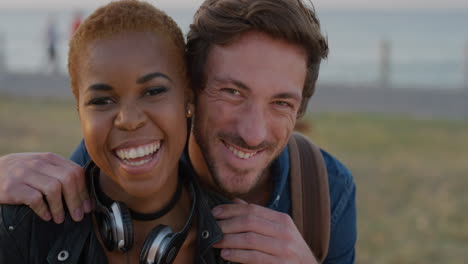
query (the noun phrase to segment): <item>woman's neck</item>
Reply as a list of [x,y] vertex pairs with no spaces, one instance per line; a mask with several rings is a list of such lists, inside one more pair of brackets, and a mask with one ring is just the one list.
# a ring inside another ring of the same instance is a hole
[[[124,253],[117,250],[111,251],[104,250],[109,263],[138,263],[139,256],[142,250],[144,243],[152,229],[161,224],[169,226],[176,232],[180,232],[183,228],[189,216],[191,207],[192,200],[189,193],[185,187],[180,200],[173,209],[161,218],[151,221],[140,221],[132,220],[134,235],[134,242],[132,247],[128,252]],[[193,263],[195,256],[196,249],[197,225],[196,217],[194,216],[189,233],[176,258],[174,264]],[[98,234],[98,236],[102,245],[102,241]],[[95,231],[97,235],[98,233],[96,228]]]
[[167,180],[162,184],[160,188],[149,193],[134,195],[128,192],[120,185],[114,181],[111,178],[101,171],[99,179],[99,185],[97,188],[113,201],[118,201],[122,202],[131,210],[143,214],[151,214],[159,211],[165,208],[171,201],[176,193],[178,185],[178,171],[176,170],[173,174],[166,177]]
[[[110,263],[120,263],[120,261],[127,258],[127,253],[130,263],[137,263],[138,257],[145,241],[152,229],[161,224],[169,226],[176,232],[181,231],[185,225],[189,216],[192,204],[192,198],[186,186],[183,186],[181,196],[172,209],[159,218],[151,221],[140,221],[132,219],[134,235],[134,243],[130,251],[125,254],[116,250],[112,252],[105,251]],[[101,173],[99,184],[102,191],[113,200],[117,200],[123,202],[129,209],[141,213],[153,213],[165,207],[172,199],[177,189],[177,174],[167,178],[168,182],[159,190],[155,193],[144,197],[135,197],[124,191],[122,187],[111,180],[105,175]],[[193,259],[195,251],[196,233],[196,221],[193,219],[189,234],[179,253],[175,263],[189,263],[180,259],[186,260]]]

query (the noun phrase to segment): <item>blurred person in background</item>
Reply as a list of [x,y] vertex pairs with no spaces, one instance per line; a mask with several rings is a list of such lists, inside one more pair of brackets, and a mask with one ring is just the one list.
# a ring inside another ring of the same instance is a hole
[[82,11],[80,10],[76,10],[74,13],[71,25],[70,37],[74,36],[73,35],[76,31],[80,25],[82,21]]
[[45,40],[47,59],[47,66],[46,68],[48,73],[52,74],[56,74],[58,71],[58,64],[57,51],[58,37],[59,39],[56,22],[56,18],[54,16],[50,15],[48,18],[45,33]]

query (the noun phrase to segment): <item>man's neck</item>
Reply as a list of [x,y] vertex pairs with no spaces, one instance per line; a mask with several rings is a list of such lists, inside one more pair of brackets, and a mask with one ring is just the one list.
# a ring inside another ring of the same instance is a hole
[[263,206],[268,206],[269,202],[270,202],[273,191],[273,181],[272,179],[271,168],[266,169],[254,188],[250,192],[243,195],[240,198],[249,203],[255,204]]
[[[212,190],[216,192],[220,191],[218,187],[214,181],[212,177],[202,152],[192,132],[190,135],[188,146],[188,151],[189,159],[195,171],[202,186],[205,186]],[[273,184],[271,172],[269,168],[261,178],[256,187],[248,193],[237,198],[241,198],[247,202],[264,206],[268,205],[273,191]],[[235,198],[237,197],[229,197],[231,198]]]
[[199,146],[196,141],[195,137],[192,132],[190,133],[188,145],[188,158],[192,165],[199,180],[202,185],[210,186],[210,188],[216,188],[216,184],[214,183],[209,171],[208,167],[202,152]]

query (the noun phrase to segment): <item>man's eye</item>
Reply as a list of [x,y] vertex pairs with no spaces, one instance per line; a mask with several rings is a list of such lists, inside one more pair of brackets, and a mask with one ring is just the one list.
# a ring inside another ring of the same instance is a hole
[[223,88],[222,91],[226,92],[233,95],[240,96],[241,94],[239,90],[231,88]]
[[293,105],[291,103],[284,101],[276,101],[274,102],[277,106],[278,105],[282,107],[288,107],[293,108]]
[[154,96],[164,93],[168,90],[166,87],[153,87],[155,88],[150,88],[145,91],[145,95],[150,96]]
[[95,98],[91,99],[88,103],[88,105],[105,105],[112,104],[113,102],[113,100],[109,97],[98,97],[100,98]]

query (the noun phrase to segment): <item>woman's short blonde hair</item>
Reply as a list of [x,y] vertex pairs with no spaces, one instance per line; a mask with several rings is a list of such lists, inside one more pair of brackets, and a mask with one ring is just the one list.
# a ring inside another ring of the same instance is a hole
[[82,23],[72,37],[69,44],[68,69],[71,81],[71,85],[72,91],[76,99],[78,99],[78,87],[80,58],[86,55],[87,47],[91,42],[125,32],[152,32],[165,35],[172,41],[175,47],[179,50],[185,66],[185,42],[182,32],[174,20],[164,12],[146,2],[135,0],[118,0],[110,3],[97,9],[87,18]]

